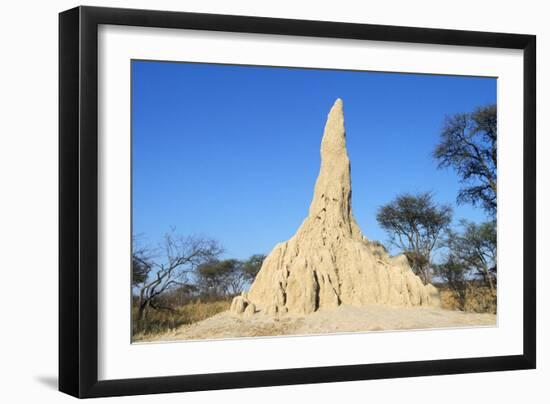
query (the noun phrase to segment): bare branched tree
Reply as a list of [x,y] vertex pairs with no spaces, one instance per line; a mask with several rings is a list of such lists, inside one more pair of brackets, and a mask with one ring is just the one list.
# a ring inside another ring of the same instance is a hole
[[146,256],[147,253],[145,249],[141,248],[135,248],[132,255],[132,287],[138,287],[146,281],[149,274],[151,270],[150,264]]
[[[143,273],[142,282],[133,284],[138,290],[138,321],[142,320],[147,308],[160,309],[171,309],[161,305],[159,297],[163,294],[178,287],[186,286],[189,281],[189,276],[196,267],[203,263],[214,259],[224,251],[215,240],[193,237],[184,237],[175,235],[173,231],[166,234],[156,253],[147,249],[136,249],[133,253],[133,267],[139,269],[138,273]],[[132,270],[136,274],[136,269]]]

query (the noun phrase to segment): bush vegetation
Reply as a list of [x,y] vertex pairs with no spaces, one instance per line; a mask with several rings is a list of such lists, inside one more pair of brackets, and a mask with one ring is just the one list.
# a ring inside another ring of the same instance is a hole
[[149,309],[145,316],[140,321],[139,316],[139,307],[137,303],[132,306],[132,315],[133,341],[138,341],[147,336],[162,334],[176,329],[180,326],[197,322],[206,319],[229,309],[232,299],[226,298],[221,300],[205,301],[197,300],[174,308],[161,310]]
[[438,143],[432,152],[439,169],[452,169],[458,177],[461,185],[456,200],[457,204],[468,204],[482,208],[487,220],[476,223],[461,218],[453,228],[453,213],[449,205],[436,203],[431,192],[400,193],[390,202],[380,207],[377,216],[378,224],[387,232],[390,245],[398,248],[407,258],[414,272],[426,283],[438,282],[444,308],[468,311],[496,313],[497,279],[497,225],[496,221],[497,171],[497,105],[487,105],[476,109],[472,112],[450,115],[444,121]]
[[486,286],[476,285],[467,288],[462,295],[457,294],[456,290],[443,286],[440,287],[441,307],[448,310],[459,310],[468,312],[485,313],[491,313],[496,314],[497,310],[497,297],[496,290]]
[[157,248],[139,247],[134,239],[132,262],[132,331],[133,339],[137,340],[147,335],[163,333],[177,328],[182,325],[197,322],[229,309],[232,298],[240,293],[252,282],[260,268],[265,257],[261,255],[254,255],[243,261],[235,259],[219,259],[224,250],[215,240],[195,237],[183,237],[172,232],[166,234],[163,240]]

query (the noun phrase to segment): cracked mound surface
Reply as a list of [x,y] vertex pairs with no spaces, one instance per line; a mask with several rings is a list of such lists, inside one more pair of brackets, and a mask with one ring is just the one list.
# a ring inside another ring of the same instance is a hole
[[351,205],[351,186],[350,163],[347,152],[342,100],[338,99],[329,113],[321,144],[321,165],[308,215],[294,236],[286,242],[277,244],[265,260],[249,291],[235,298],[230,309],[233,313],[251,316],[260,312],[271,315],[286,314],[306,314],[315,312],[323,308],[335,308],[342,305],[361,306],[373,304],[385,304],[395,306],[432,306],[440,304],[437,289],[431,285],[424,285],[418,276],[413,273],[404,256],[390,257],[383,248],[364,237],[353,216]]

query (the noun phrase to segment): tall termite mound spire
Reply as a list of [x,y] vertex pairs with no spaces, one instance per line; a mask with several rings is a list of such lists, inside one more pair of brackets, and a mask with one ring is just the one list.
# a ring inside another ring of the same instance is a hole
[[339,232],[338,236],[345,236],[357,239],[362,239],[362,235],[353,217],[351,206],[351,191],[350,162],[347,154],[346,143],[346,135],[344,123],[343,106],[342,100],[338,99],[330,110],[325,127],[324,133],[321,143],[321,168],[316,182],[313,199],[310,206],[308,219],[313,217],[322,223],[321,228],[327,228]]
[[362,234],[353,216],[351,204],[351,187],[350,162],[347,153],[342,99],[338,99],[330,110],[321,143],[321,165],[308,215],[294,236],[288,241],[277,244],[265,260],[249,291],[235,298],[231,307],[232,312],[251,314],[260,311],[270,314],[287,313],[307,314],[322,308],[336,307],[342,304],[361,305],[377,303],[404,306],[432,305],[438,302],[437,290],[431,285],[424,285],[410,268],[404,256],[390,257],[379,244],[369,242]]

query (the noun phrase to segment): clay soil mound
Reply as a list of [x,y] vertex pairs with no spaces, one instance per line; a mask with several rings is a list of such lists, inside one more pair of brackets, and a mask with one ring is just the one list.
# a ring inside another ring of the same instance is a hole
[[364,306],[375,304],[410,307],[414,306],[431,307],[440,305],[438,290],[431,284],[424,285],[420,278],[414,274],[404,254],[392,257],[383,248],[367,239],[362,233],[353,215],[351,204],[351,167],[346,146],[346,134],[342,99],[338,99],[330,110],[321,142],[320,154],[321,164],[308,215],[292,238],[284,242],[277,244],[266,258],[249,291],[233,300],[231,311],[236,314],[244,314],[246,318],[257,313],[270,315],[285,314],[299,315],[313,313],[319,310],[336,308],[341,305]]

